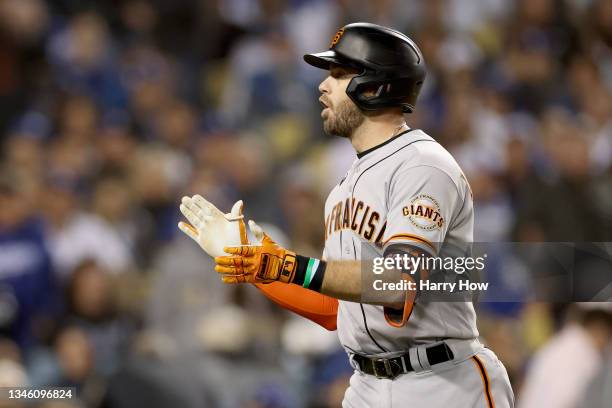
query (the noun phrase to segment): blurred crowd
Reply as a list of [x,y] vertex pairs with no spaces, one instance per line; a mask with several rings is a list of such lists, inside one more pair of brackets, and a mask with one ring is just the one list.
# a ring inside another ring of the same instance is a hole
[[[0,0],[0,385],[75,386],[80,399],[53,407],[338,407],[352,371],[335,335],[275,308],[252,287],[222,285],[209,259],[176,228],[180,197],[199,193],[227,212],[236,200],[244,199],[246,218],[257,220],[278,241],[305,255],[320,256],[323,245],[323,201],[356,157],[349,142],[323,135],[317,86],[326,74],[303,63],[302,54],[324,49],[337,28],[352,21],[369,21],[397,28],[411,36],[423,51],[429,72],[415,112],[407,117],[409,126],[423,129],[451,151],[465,171],[475,196],[475,241],[612,241],[612,0],[111,0]],[[537,303],[484,307],[479,316],[480,332],[508,369],[519,400],[534,355],[570,325],[588,331],[601,319],[567,313],[568,307]],[[597,356],[610,342],[610,332],[597,330]],[[595,358],[590,373],[612,367]]]

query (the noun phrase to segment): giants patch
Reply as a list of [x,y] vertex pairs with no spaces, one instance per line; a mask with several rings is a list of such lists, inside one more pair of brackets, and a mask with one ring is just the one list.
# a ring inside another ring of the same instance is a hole
[[421,229],[428,231],[439,229],[443,226],[445,221],[440,211],[440,207],[437,201],[431,196],[424,194],[420,194],[411,199],[410,204],[403,208],[403,215],[407,217],[413,225]]

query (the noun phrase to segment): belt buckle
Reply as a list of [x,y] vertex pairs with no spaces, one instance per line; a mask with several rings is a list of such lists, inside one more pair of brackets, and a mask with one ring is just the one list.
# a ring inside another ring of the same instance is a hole
[[[372,362],[373,369],[375,377],[380,379],[389,378],[393,378],[393,371],[392,371],[390,363],[388,359],[380,358],[376,359],[373,359]],[[377,363],[380,363],[378,362],[382,362],[385,369],[385,374],[379,373],[377,369]]]

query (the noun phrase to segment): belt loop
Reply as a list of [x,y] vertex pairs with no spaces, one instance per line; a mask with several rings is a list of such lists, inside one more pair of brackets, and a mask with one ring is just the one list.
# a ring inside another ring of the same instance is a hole
[[431,370],[431,365],[427,356],[427,345],[422,345],[424,346],[418,346],[417,349],[417,355],[422,367],[424,371],[428,371]]
[[411,347],[408,352],[409,357],[410,359],[411,365],[415,372],[418,373],[424,371],[423,367],[421,364],[417,355],[418,348],[416,347]]
[[407,366],[406,368],[406,364],[405,360],[406,356],[405,354],[401,356],[400,355],[400,360],[402,365],[403,373],[408,373]]
[[361,368],[359,364],[355,359],[355,354],[351,352],[348,353],[349,357],[349,364],[356,370],[362,372]]

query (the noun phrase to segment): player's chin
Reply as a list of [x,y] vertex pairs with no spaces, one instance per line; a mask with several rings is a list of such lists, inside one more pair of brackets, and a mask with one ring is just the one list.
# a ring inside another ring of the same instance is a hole
[[334,134],[334,127],[332,122],[330,118],[328,117],[324,117],[323,120],[323,129],[326,134],[331,136],[332,135]]

